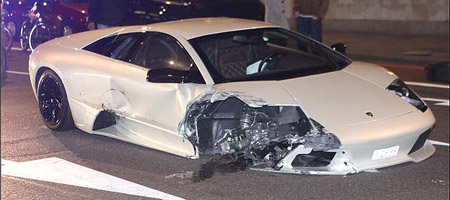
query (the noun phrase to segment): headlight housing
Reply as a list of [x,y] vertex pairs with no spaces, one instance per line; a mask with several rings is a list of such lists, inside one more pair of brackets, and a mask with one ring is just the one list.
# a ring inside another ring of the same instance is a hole
[[401,80],[397,79],[389,85],[386,89],[390,92],[400,97],[400,98],[414,106],[423,112],[425,112],[428,108],[424,101],[422,101],[418,95]]

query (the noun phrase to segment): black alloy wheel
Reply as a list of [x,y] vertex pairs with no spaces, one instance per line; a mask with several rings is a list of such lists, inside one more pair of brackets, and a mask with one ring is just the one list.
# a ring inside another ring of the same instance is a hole
[[47,127],[53,130],[66,130],[71,129],[74,125],[66,93],[64,87],[60,78],[56,74],[56,73],[50,70],[46,70],[40,78],[37,90],[39,108],[45,124]]

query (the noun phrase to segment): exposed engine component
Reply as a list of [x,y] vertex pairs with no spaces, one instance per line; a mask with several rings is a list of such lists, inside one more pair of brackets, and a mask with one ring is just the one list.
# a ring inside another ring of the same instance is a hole
[[277,163],[281,161],[291,150],[301,144],[316,151],[326,151],[330,149],[337,149],[341,146],[338,138],[324,129],[321,125],[313,120],[308,118],[298,106],[271,106],[251,107],[236,97],[231,96],[224,100],[218,101],[212,103],[208,100],[198,101],[191,105],[186,119],[183,125],[188,139],[197,146],[200,155],[227,155],[232,154],[237,158],[245,158],[251,160],[254,166],[260,166],[277,168]]

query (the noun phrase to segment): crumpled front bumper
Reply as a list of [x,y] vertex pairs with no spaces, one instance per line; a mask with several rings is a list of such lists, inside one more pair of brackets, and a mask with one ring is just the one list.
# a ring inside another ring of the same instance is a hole
[[327,166],[317,167],[299,167],[293,166],[293,161],[298,154],[307,154],[311,151],[301,145],[294,149],[280,162],[281,168],[277,170],[273,168],[251,168],[255,170],[285,173],[320,175],[342,175],[356,173],[390,166],[407,162],[419,162],[424,160],[434,154],[435,148],[426,138],[434,125],[435,119],[429,108],[423,113],[419,110],[395,117],[378,121],[349,126],[335,127],[325,127],[339,138],[342,144],[341,148],[327,151],[336,153],[331,161]]

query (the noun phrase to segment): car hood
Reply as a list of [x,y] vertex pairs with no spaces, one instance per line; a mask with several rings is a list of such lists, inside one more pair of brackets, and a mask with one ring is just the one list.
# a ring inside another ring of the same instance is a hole
[[377,121],[405,114],[416,110],[416,108],[405,102],[393,94],[380,87],[361,78],[344,71],[337,71],[328,73],[279,81],[263,81],[241,82],[219,84],[215,86],[216,90],[223,91],[233,94],[251,106],[270,105],[297,105],[311,118],[317,121],[326,127],[337,127],[353,125]]

